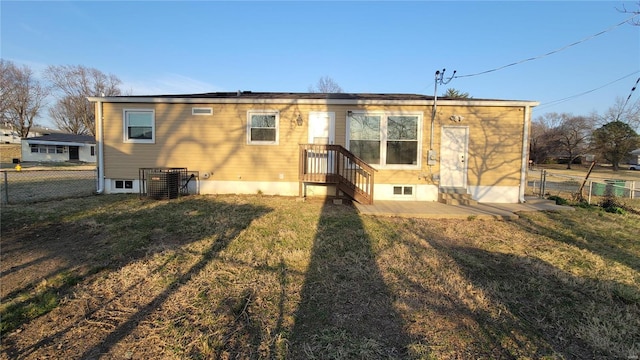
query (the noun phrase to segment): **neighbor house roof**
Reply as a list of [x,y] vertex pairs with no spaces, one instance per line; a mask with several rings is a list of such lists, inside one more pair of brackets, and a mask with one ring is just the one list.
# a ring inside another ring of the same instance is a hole
[[[89,97],[90,101],[133,103],[135,102],[158,103],[253,103],[257,102],[268,103],[315,103],[338,104],[395,104],[432,105],[434,101],[434,96],[414,94],[370,93],[307,93],[239,91],[235,92],[217,92],[193,94],[113,96],[107,97]],[[442,97],[438,97],[438,102],[454,105],[480,105],[531,106],[537,106],[538,102],[517,100],[481,99],[470,98],[466,99]]]
[[60,133],[54,133],[41,136],[28,138],[24,140],[29,144],[38,144],[55,145],[78,146],[84,146],[88,144],[95,144],[96,142],[95,137],[90,135],[83,135]]

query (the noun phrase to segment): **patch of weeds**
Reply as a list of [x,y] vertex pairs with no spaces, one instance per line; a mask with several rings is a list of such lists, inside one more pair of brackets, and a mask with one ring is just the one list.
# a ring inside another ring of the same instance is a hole
[[574,206],[579,207],[577,208],[590,209],[595,209],[596,207],[596,206],[589,204],[587,201],[583,200],[582,201],[578,201]]
[[37,286],[17,295],[8,305],[0,310],[0,316],[3,320],[0,324],[0,333],[5,333],[10,332],[16,329],[21,325],[47,313],[56,308],[66,293],[67,289],[77,284],[81,278],[68,272],[63,272],[48,280],[44,280]]
[[477,219],[477,215],[469,215],[467,218],[468,221],[472,221]]
[[606,212],[610,213],[619,214],[625,214],[626,212],[622,204],[618,202],[616,198],[611,196],[607,196],[600,202],[599,206],[603,208]]
[[552,195],[553,196],[549,196],[548,199],[549,200],[555,201],[556,205],[566,205],[568,204],[568,200],[561,197],[560,196]]

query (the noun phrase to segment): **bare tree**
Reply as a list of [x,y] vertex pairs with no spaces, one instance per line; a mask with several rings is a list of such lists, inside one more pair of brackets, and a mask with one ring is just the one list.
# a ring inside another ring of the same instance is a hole
[[49,112],[57,126],[63,129],[74,132],[95,134],[95,116],[93,107],[86,98],[90,96],[116,96],[121,94],[120,88],[121,80],[113,74],[106,74],[94,68],[90,68],[80,65],[74,66],[69,65],[65,66],[49,66],[45,72],[45,76],[53,85],[56,91],[58,99],[56,106]]
[[[640,1],[637,3],[638,9],[632,10],[627,9],[623,3],[622,8],[617,10],[621,12],[629,14],[640,15]],[[632,25],[636,26],[640,26],[640,18],[639,20],[637,16],[635,17],[634,17],[629,21]]]
[[564,113],[562,119],[560,126],[554,129],[555,135],[554,137],[557,144],[557,148],[561,151],[562,155],[567,158],[567,169],[571,169],[571,165],[577,158],[586,154],[589,149],[590,137],[592,132],[593,126],[589,118],[581,116],[571,116]]
[[627,124],[634,129],[640,128],[640,99],[632,102],[628,102],[621,97],[617,97],[614,104],[605,111],[602,115],[594,114],[593,115],[598,125],[602,126],[611,122],[620,121]]
[[322,76],[318,81],[314,88],[314,86],[309,86],[308,92],[312,93],[342,93],[343,89],[337,84],[337,82],[328,76]]
[[530,137],[530,159],[536,164],[544,163],[549,157],[552,150],[550,141],[549,129],[540,117],[532,121]]
[[44,105],[45,98],[49,95],[49,89],[44,85],[33,75],[33,71],[26,65],[21,67],[17,66],[11,61],[0,60],[0,83],[1,89],[0,116],[3,122],[11,123],[23,138],[27,137],[35,120]]
[[556,113],[547,113],[532,122],[531,140],[530,141],[531,157],[534,162],[539,163],[544,161],[551,157],[563,158],[567,160],[567,168],[570,169],[573,162],[579,157],[586,154],[589,151],[590,137],[593,127],[593,122],[591,117],[575,116],[565,113],[560,114]]
[[57,128],[66,132],[74,134],[88,134],[92,132],[87,128],[85,122],[85,115],[94,111],[90,107],[90,103],[81,101],[76,101],[75,97],[65,96],[62,98],[57,100],[54,106],[50,107],[48,112],[50,116]]

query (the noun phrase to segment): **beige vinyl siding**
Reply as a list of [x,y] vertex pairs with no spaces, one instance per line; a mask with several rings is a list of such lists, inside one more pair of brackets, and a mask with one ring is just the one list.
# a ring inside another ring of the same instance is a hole
[[[129,178],[136,177],[140,167],[185,167],[190,170],[210,173],[215,180],[297,181],[297,157],[298,145],[306,136],[306,127],[299,127],[290,121],[293,115],[292,109],[244,105],[207,105],[213,108],[213,116],[196,116],[191,114],[191,107],[201,105],[181,104],[104,104],[105,128],[105,176],[112,178]],[[280,110],[280,145],[247,145],[247,110]],[[135,144],[123,143],[123,128],[122,117],[123,109],[155,109],[155,144]]]
[[[455,107],[439,106],[436,121],[435,137],[436,149],[440,150],[440,130],[443,125],[457,125],[469,127],[468,180],[468,184],[472,186],[519,186],[522,162],[522,151],[524,118],[525,112],[523,107]],[[449,119],[451,115],[459,115],[465,118],[457,124]]]
[[[430,177],[439,172],[439,166],[427,166],[427,153],[429,149],[431,123],[431,106],[333,105],[305,104],[203,104],[154,103],[149,104],[103,103],[105,174],[106,178],[134,179],[138,177],[138,169],[145,167],[185,167],[192,171],[211,174],[210,180],[229,181],[277,181],[294,182],[298,180],[298,144],[307,142],[309,111],[334,112],[336,121],[335,136],[336,143],[346,147],[346,111],[417,112],[422,113],[422,150],[420,155],[421,169],[411,170],[380,170],[375,174],[376,184],[433,184]],[[455,124],[448,119],[452,115],[461,115],[465,119],[456,125],[470,126],[468,183],[473,186],[518,186],[520,179],[524,116],[524,107],[488,107],[448,106],[439,104],[434,129],[434,148],[440,156],[440,134],[442,126]],[[274,110],[279,112],[279,145],[253,145],[247,143],[247,114],[248,110]],[[124,109],[155,109],[155,144],[123,143],[123,113]],[[192,107],[211,107],[214,113],[210,116],[192,115]],[[295,119],[299,113],[304,121],[303,126],[297,126]]]

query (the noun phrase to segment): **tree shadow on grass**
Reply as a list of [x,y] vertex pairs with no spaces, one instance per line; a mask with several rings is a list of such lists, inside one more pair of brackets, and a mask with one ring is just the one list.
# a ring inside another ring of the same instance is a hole
[[515,358],[523,356],[539,358],[559,356],[568,359],[586,359],[625,358],[636,354],[640,332],[637,327],[640,314],[638,307],[639,294],[637,290],[625,284],[581,278],[560,270],[546,262],[533,257],[492,252],[474,247],[469,247],[431,238],[425,240],[442,254],[454,259],[463,273],[474,285],[488,295],[494,306],[504,306],[508,312],[496,317],[482,311],[474,311],[472,315],[493,347],[492,358]]
[[[566,217],[562,212],[549,212],[537,213],[532,217],[522,216],[517,222],[523,229],[529,232],[546,236],[554,240],[591,252],[609,260],[625,265],[636,271],[640,271],[640,244],[636,239],[629,236],[637,236],[640,231],[640,216],[632,214],[626,215],[634,219],[625,221],[624,215],[610,214],[597,210],[575,209],[586,213],[584,224]],[[550,218],[552,224],[561,223],[563,228],[554,228],[534,219],[538,214]],[[601,229],[612,229],[610,233],[603,234]],[[623,231],[615,231],[612,227],[621,227]],[[622,234],[629,234],[625,238]],[[631,248],[636,247],[634,252]]]
[[[77,344],[80,358],[93,358],[109,352],[121,340],[133,332],[139,323],[160,307],[173,294],[203,270],[207,264],[211,261],[254,220],[271,211],[270,208],[244,203],[225,202],[195,197],[166,202],[138,203],[142,206],[115,214],[107,211],[99,215],[92,215],[91,222],[101,222],[101,215],[109,225],[95,234],[81,234],[75,240],[84,241],[84,251],[90,251],[107,238],[115,239],[101,255],[80,257],[75,256],[72,251],[62,251],[56,249],[56,256],[64,258],[59,262],[65,265],[63,270],[51,269],[51,272],[66,271],[70,268],[88,267],[90,262],[108,255],[108,268],[123,268],[128,264],[172,247],[181,246],[205,239],[212,239],[207,247],[198,251],[199,259],[178,277],[168,280],[164,288],[153,296],[146,299],[140,299],[135,311],[111,325],[108,332],[99,334],[98,339],[89,345]],[[117,289],[116,295],[110,299],[105,299],[92,310],[72,319],[67,319],[46,334],[42,334],[37,341],[26,343],[20,338],[26,333],[14,334],[10,337],[3,336],[3,351],[11,357],[28,357],[45,347],[52,347],[55,342],[66,337],[98,312],[108,307],[111,303],[128,296],[130,291],[140,286],[144,278],[132,283],[126,288]],[[167,259],[148,275],[161,272],[171,259]],[[175,243],[160,245],[156,242],[171,241]],[[70,290],[62,285],[58,290],[64,292]],[[83,221],[80,213],[73,222]],[[18,238],[14,242],[30,241]],[[38,265],[36,261],[25,268]],[[51,254],[45,254],[43,258],[51,257]],[[109,232],[107,237],[102,231]],[[96,340],[94,333],[92,340]]]
[[358,214],[349,207],[325,203],[317,228],[310,261],[301,293],[301,300],[295,315],[295,323],[289,338],[292,358],[299,359],[344,359],[361,358],[365,359],[398,358],[406,356],[409,339],[403,328],[402,318],[393,307],[394,296],[385,284],[378,268],[370,239]]

